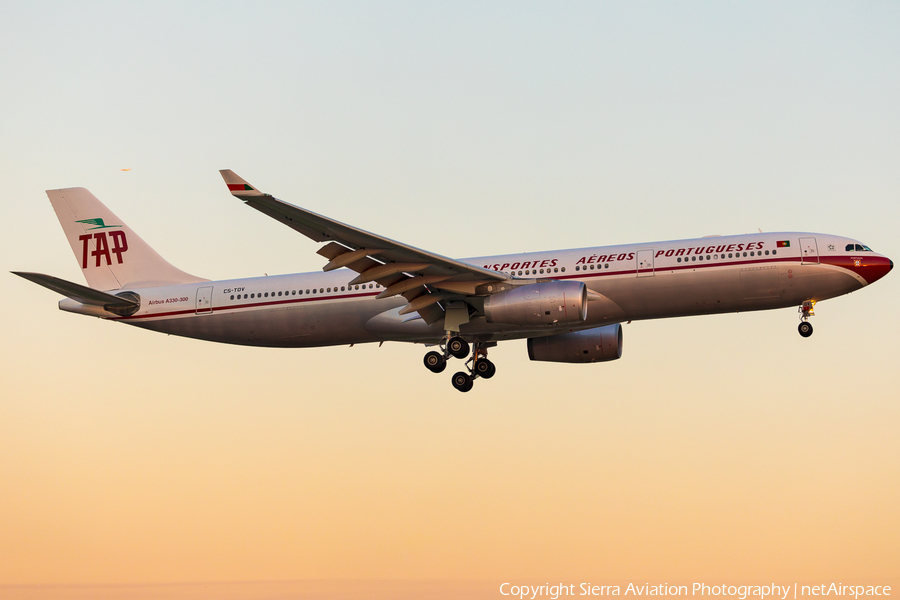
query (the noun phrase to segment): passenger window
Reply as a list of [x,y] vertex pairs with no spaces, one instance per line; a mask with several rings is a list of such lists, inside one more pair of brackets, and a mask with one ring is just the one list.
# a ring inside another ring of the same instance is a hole
[[234,298],[234,295],[231,295],[230,298],[230,300],[234,300],[235,296]]
[[765,255],[769,255],[769,251],[767,249],[765,252]]
[[774,250],[773,248],[772,253],[774,255],[778,254],[777,253],[777,250]]
[[565,266],[564,268],[563,266],[561,269],[562,272],[565,272],[566,270]]
[[691,258],[692,261],[696,261],[697,259],[696,255]]

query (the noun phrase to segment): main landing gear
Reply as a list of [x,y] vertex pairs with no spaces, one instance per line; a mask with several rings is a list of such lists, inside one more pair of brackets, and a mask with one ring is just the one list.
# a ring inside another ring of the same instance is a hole
[[[475,379],[479,377],[486,379],[492,378],[496,371],[496,367],[487,357],[486,344],[476,342],[474,352],[471,358],[465,362],[465,371],[459,371],[452,376],[451,381],[453,387],[462,392],[467,392],[472,389]],[[431,372],[438,373],[445,371],[448,357],[464,359],[469,355],[470,349],[469,343],[459,336],[453,336],[440,345],[443,352],[431,351],[424,356],[424,364]]]
[[807,300],[799,307],[798,312],[800,312],[800,318],[801,322],[798,327],[798,330],[801,336],[805,338],[810,337],[813,333],[813,328],[812,324],[808,322],[809,317],[814,316],[814,312],[815,300]]

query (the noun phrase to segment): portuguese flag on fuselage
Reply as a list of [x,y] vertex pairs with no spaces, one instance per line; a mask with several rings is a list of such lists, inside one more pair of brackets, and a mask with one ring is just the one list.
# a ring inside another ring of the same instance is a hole
[[790,241],[786,240],[784,241],[777,241],[775,246],[779,248],[790,247]]

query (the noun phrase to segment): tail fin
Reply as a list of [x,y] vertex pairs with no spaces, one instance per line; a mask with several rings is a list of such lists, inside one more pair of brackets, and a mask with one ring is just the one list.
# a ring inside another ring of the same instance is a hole
[[85,188],[69,188],[46,191],[89,286],[99,290],[113,290],[125,287],[145,287],[170,284],[198,282],[205,280],[183,272],[167,262]]

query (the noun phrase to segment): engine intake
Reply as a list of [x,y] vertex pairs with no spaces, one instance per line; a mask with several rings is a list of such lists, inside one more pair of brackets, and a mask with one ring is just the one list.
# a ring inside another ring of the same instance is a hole
[[584,283],[575,281],[552,281],[521,286],[489,296],[485,299],[484,310],[487,323],[500,323],[520,325],[547,325],[581,323],[587,318],[587,290]]
[[533,361],[540,361],[574,363],[589,363],[616,360],[622,356],[623,340],[622,328],[620,324],[615,324],[597,328],[537,338],[528,338],[527,343],[529,359]]

